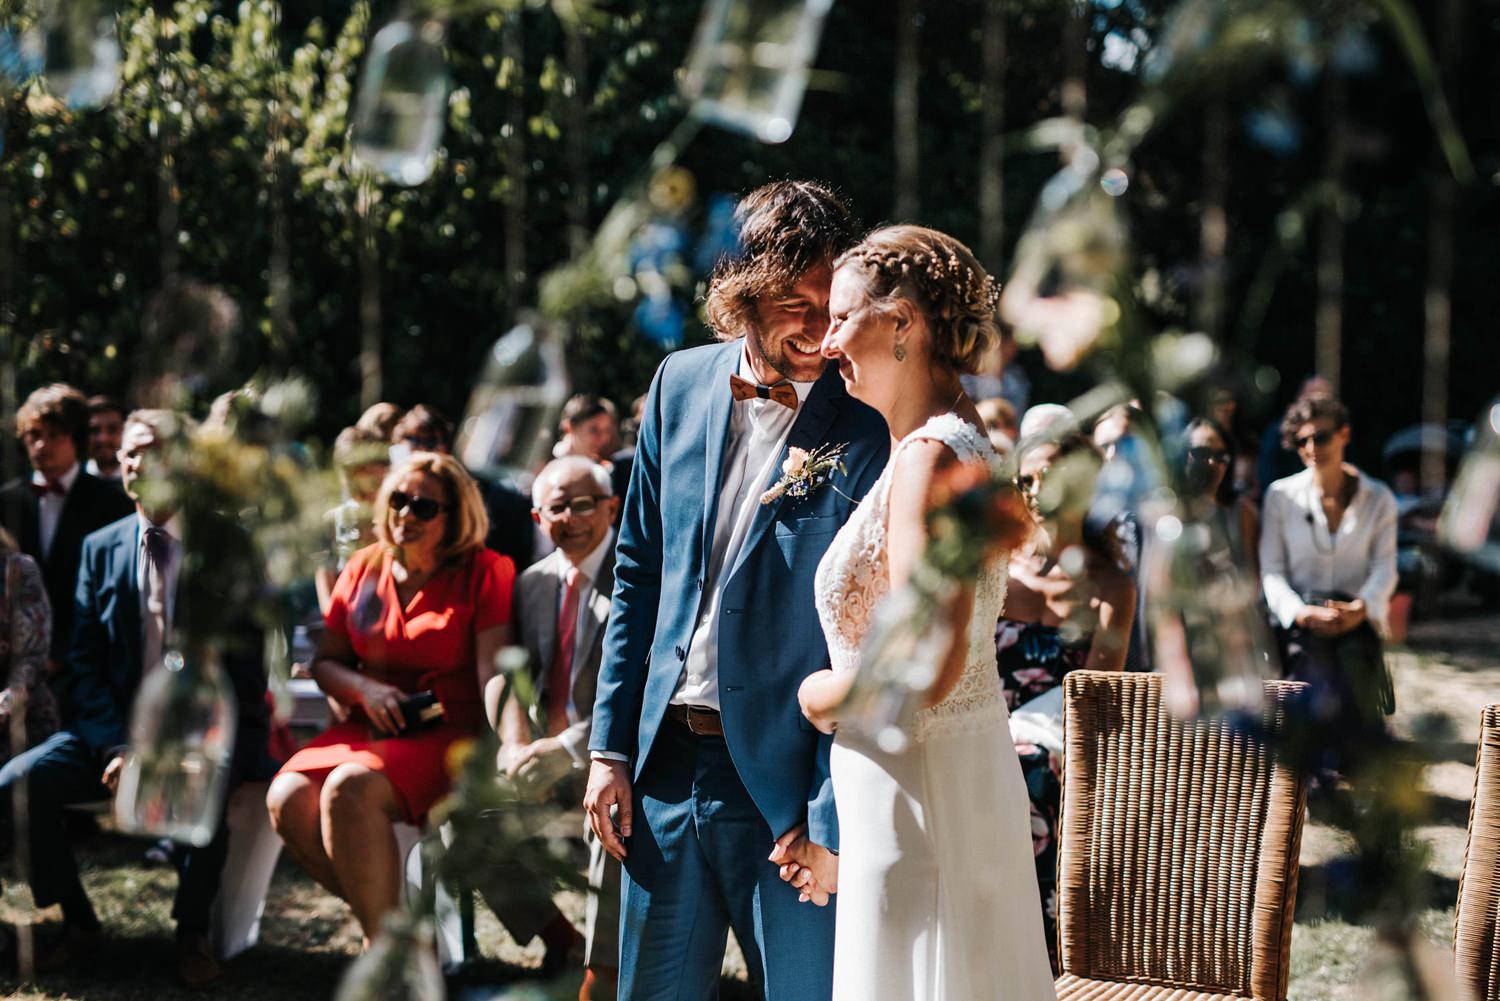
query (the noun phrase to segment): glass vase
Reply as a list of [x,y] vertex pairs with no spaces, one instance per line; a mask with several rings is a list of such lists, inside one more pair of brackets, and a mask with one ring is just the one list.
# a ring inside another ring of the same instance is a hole
[[1448,547],[1492,571],[1500,571],[1500,482],[1500,398],[1492,402],[1476,425],[1474,438],[1445,501],[1438,525],[1439,538]]
[[211,842],[222,816],[238,718],[234,694],[222,669],[211,655],[189,659],[176,650],[167,652],[161,663],[149,669],[140,686],[131,714],[129,745],[114,804],[115,819],[121,830],[202,846]]
[[444,1001],[446,994],[443,980],[432,945],[432,934],[429,926],[398,913],[386,917],[381,933],[377,935],[367,951],[351,964],[336,993],[334,1001]]
[[408,186],[420,184],[431,175],[444,129],[449,80],[443,49],[444,29],[440,21],[399,19],[383,27],[372,40],[356,98],[353,126],[353,148],[357,159],[395,183]]
[[958,584],[938,576],[923,565],[907,585],[890,593],[876,608],[862,648],[855,682],[839,711],[839,733],[872,743],[887,754],[898,754],[909,746],[917,711],[922,707],[954,638],[950,608],[960,595]]
[[528,490],[531,473],[551,458],[549,448],[570,389],[560,329],[531,314],[496,341],[487,356],[484,370],[472,393],[460,434],[459,454],[468,469],[499,474],[512,480],[519,489]]
[[1164,697],[1169,709],[1180,717],[1259,713],[1264,699],[1263,682],[1271,676],[1269,632],[1260,611],[1258,583],[1240,567],[1238,559],[1208,500],[1200,511],[1191,505],[1146,515],[1150,527],[1143,559],[1146,629],[1154,669],[1164,675]]
[[787,140],[793,132],[807,84],[810,63],[816,52],[824,21],[833,0],[707,0],[687,63],[684,90],[694,101],[693,112],[701,118],[772,144]]
[[78,109],[101,106],[113,96],[118,84],[121,60],[113,6],[103,0],[53,0],[44,6],[38,26],[24,43],[39,60],[48,91],[71,108]]

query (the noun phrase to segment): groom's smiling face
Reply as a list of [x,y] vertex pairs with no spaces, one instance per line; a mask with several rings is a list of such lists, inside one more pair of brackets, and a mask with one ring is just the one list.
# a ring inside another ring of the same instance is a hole
[[814,381],[822,375],[828,361],[820,354],[821,341],[829,325],[828,304],[832,274],[828,264],[819,264],[808,270],[790,289],[760,297],[756,302],[754,322],[748,336],[751,367],[758,380],[769,385],[784,379],[802,382]]

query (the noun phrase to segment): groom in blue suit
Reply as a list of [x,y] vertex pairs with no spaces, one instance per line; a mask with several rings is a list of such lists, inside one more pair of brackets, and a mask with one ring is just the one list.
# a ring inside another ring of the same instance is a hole
[[[708,295],[709,320],[726,343],[674,353],[660,366],[648,395],[616,552],[616,583],[597,688],[585,809],[599,839],[623,864],[620,997],[638,1000],[715,998],[729,927],[743,948],[750,973],[766,1001],[821,1001],[831,995],[834,909],[799,903],[799,890],[783,882],[771,855],[823,875],[806,892],[819,904],[835,886],[838,829],[828,764],[829,741],[803,720],[796,697],[801,680],[828,665],[825,642],[814,605],[814,574],[826,548],[887,462],[889,434],[878,414],[846,395],[841,378],[821,356],[833,259],[856,239],[854,220],[832,191],[810,182],[775,182],[747,195],[737,211],[741,251],[717,267]],[[806,493],[769,494],[796,452],[845,447],[844,467]]]

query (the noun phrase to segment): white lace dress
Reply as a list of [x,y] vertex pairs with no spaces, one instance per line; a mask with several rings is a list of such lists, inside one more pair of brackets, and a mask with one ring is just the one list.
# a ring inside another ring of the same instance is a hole
[[[833,743],[831,765],[840,829],[834,985],[834,1001],[1032,1001],[1055,998],[1032,857],[1028,801],[996,668],[993,632],[1006,591],[1004,562],[984,571],[977,583],[966,665],[961,680],[946,699],[918,714],[914,743],[895,756],[842,732]],[[891,475],[903,447],[917,438],[942,441],[964,462],[986,463],[993,453],[987,440],[971,425],[951,413],[933,418],[894,448],[887,468],[830,546],[816,573],[816,601],[835,672],[856,670],[872,610],[891,587],[886,534]]]

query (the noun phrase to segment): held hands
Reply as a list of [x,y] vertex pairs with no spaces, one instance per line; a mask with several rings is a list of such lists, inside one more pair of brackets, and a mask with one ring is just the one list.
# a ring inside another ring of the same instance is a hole
[[814,843],[806,836],[806,825],[797,825],[778,838],[769,856],[769,860],[780,865],[780,877],[800,891],[799,900],[821,907],[827,905],[831,896],[837,892],[838,856],[827,849]]
[[623,839],[630,837],[632,830],[632,796],[631,783],[626,762],[597,759],[592,761],[584,799],[584,808],[591,828],[607,853],[618,860],[623,861],[627,853]]

